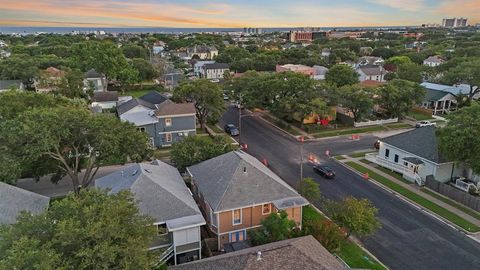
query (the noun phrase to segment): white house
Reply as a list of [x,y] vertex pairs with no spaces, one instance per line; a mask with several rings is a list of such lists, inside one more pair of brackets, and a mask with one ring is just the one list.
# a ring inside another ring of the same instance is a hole
[[106,110],[111,109],[117,106],[117,101],[118,103],[119,99],[117,91],[107,91],[105,92],[94,92],[94,94],[92,98],[92,102],[91,106],[94,107],[98,107],[102,109],[102,110]]
[[85,73],[84,78],[84,91],[88,91],[92,87],[94,92],[99,92],[106,91],[107,89],[107,80],[105,75],[103,74],[98,73],[95,69],[92,69]]
[[[445,85],[427,82],[424,82],[420,84],[422,86],[428,90],[428,89],[436,91],[442,91],[450,93],[455,96],[464,95],[469,95],[470,93],[470,85],[466,84],[460,84],[451,86],[449,85]],[[480,93],[478,93],[473,96],[474,101],[480,98]]]
[[223,79],[224,77],[225,72],[229,72],[229,65],[225,63],[213,63],[211,64],[207,64],[203,65],[203,77],[207,79]]
[[187,48],[187,57],[190,59],[195,57],[196,55],[199,59],[203,60],[208,59],[213,59],[218,55],[218,51],[215,47],[211,46],[199,46],[195,46],[190,48]]
[[212,64],[216,62],[212,60],[208,60],[206,61],[197,61],[193,66],[193,71],[195,76],[200,77],[205,77],[203,66],[207,64]]
[[437,56],[431,56],[426,59],[423,61],[423,65],[431,67],[434,67],[439,66],[439,65],[444,63],[446,61],[441,58],[442,57],[435,55]]
[[0,48],[3,48],[8,47],[6,43],[4,41],[0,40]]
[[431,110],[433,115],[439,115],[448,113],[457,109],[457,100],[456,96],[448,92],[440,90],[426,89],[426,94],[420,106],[420,107]]
[[154,219],[153,225],[157,230],[157,238],[151,245],[150,250],[164,249],[160,259],[162,261],[172,260],[174,265],[201,259],[201,238],[200,227],[206,224],[201,212],[193,198],[191,193],[177,169],[163,162],[157,160],[150,164],[135,164],[121,169],[95,181],[95,186],[102,189],[108,189],[110,193],[117,193],[123,190],[128,190],[132,192],[137,203],[141,214],[148,215]]
[[450,181],[453,177],[463,173],[464,167],[443,157],[439,151],[435,127],[430,126],[415,129],[406,132],[381,139],[380,144],[379,153],[366,154],[366,159],[379,165],[402,174],[406,180],[422,185],[424,184],[427,176],[433,176],[436,181],[445,182]]
[[386,71],[381,65],[366,65],[364,66],[360,66],[356,68],[356,70],[359,75],[359,81],[361,82],[369,80],[370,81],[384,82],[385,81],[384,77],[387,72]]

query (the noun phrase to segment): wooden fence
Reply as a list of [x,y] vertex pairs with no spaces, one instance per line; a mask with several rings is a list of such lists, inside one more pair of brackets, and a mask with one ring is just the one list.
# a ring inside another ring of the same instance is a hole
[[442,183],[435,180],[427,177],[426,182],[426,187],[443,195],[453,200],[471,208],[477,211],[480,211],[480,197],[472,195],[468,193],[455,188],[447,184]]

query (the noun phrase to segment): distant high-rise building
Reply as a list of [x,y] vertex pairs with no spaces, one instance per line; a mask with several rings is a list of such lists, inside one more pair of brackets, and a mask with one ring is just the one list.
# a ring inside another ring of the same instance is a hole
[[243,32],[247,34],[261,34],[263,33],[263,29],[259,28],[256,28],[244,27],[244,31]]
[[467,26],[467,18],[459,17],[461,18],[444,18],[442,22],[442,26],[446,28],[452,28],[463,27]]

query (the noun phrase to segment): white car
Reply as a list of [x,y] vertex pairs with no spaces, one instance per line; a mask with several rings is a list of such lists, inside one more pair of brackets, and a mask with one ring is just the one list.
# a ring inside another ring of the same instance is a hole
[[436,124],[437,123],[433,123],[429,121],[421,121],[416,123],[416,128],[418,128],[430,126],[435,126]]

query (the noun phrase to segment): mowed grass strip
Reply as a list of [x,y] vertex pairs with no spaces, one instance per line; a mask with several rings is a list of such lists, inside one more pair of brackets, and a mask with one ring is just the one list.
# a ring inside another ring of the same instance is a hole
[[476,232],[480,231],[480,227],[479,227],[457,215],[419,195],[399,185],[380,175],[361,165],[350,161],[346,163],[347,165],[362,173],[368,173],[370,177],[374,180],[395,191],[418,204],[426,208],[462,228],[470,232]]
[[[366,269],[383,270],[387,270],[382,265],[368,254],[360,247],[354,242],[347,239],[340,247],[340,251],[336,255],[339,257],[353,269]],[[322,221],[327,219],[327,218],[311,206],[303,206],[302,212],[303,216],[303,223],[317,220]]]
[[425,188],[422,188],[421,191],[444,202],[458,209],[475,218],[479,220],[480,220],[480,213],[462,204],[443,196],[435,192]]

